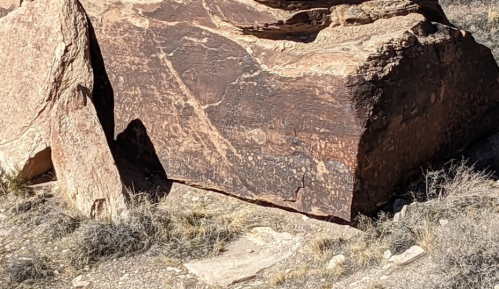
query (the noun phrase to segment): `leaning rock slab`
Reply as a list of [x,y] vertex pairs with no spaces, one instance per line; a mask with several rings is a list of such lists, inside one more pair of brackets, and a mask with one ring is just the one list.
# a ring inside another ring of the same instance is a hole
[[32,3],[27,3],[0,19],[0,88],[0,127],[0,168],[8,173],[20,170],[24,178],[29,179],[46,172],[53,166],[60,184],[72,202],[88,216],[103,218],[117,214],[125,208],[122,184],[90,97],[93,87],[93,74],[90,57],[88,24],[84,10],[77,0],[39,0]]
[[201,281],[214,286],[226,286],[253,278],[259,272],[289,257],[298,249],[301,244],[301,238],[292,235],[288,233],[278,233],[267,227],[258,227],[253,229],[245,236],[228,246],[227,251],[221,256],[207,260],[199,261],[183,264],[189,271],[199,277]]
[[114,90],[114,127],[105,132],[118,140],[117,147],[130,162],[146,148],[124,151],[125,143],[138,143],[123,136],[131,136],[129,123],[140,122],[147,130],[136,135],[148,135],[169,178],[205,188],[218,190],[247,199],[260,200],[318,216],[334,216],[350,221],[357,213],[372,214],[389,201],[396,187],[428,162],[437,163],[460,151],[473,140],[489,133],[499,120],[498,67],[488,49],[476,43],[471,34],[451,26],[436,0],[418,1],[403,0],[343,1],[344,5],[335,5],[330,1],[278,1],[192,0],[108,1],[82,0],[93,21]]

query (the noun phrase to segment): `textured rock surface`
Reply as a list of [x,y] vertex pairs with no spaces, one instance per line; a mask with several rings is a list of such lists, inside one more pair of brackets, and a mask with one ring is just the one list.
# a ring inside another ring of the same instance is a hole
[[120,212],[125,208],[121,181],[95,110],[89,98],[93,87],[93,75],[90,56],[88,23],[85,14],[80,4],[73,0],[39,0],[32,3],[26,3],[21,7],[0,19],[0,80],[0,115],[0,167],[7,172],[22,171],[24,177],[28,179],[46,172],[54,166],[60,185],[78,208],[88,215],[103,218]]
[[302,245],[302,238],[288,233],[278,233],[268,227],[257,227],[252,229],[249,233],[229,246],[224,254],[211,259],[191,262],[183,264],[190,272],[196,275],[204,282],[210,285],[226,287],[226,286],[253,278],[261,271],[293,255],[298,248]]
[[[359,211],[369,214],[388,201],[397,185],[426,162],[442,160],[464,148],[470,141],[487,133],[497,123],[498,85],[498,68],[488,49],[476,44],[471,34],[451,27],[436,1],[278,1],[192,0],[108,1],[82,0],[83,5],[93,21],[114,91],[115,126],[104,123],[108,138],[115,137],[137,119],[142,123],[169,178],[255,200],[261,200],[315,215],[339,217],[348,220]],[[112,115],[113,106],[103,104],[99,114]],[[122,154],[132,162],[137,152],[132,150]]]

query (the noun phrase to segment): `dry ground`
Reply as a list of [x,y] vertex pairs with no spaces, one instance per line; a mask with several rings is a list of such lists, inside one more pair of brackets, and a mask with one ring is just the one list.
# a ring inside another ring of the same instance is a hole
[[[489,175],[475,172],[459,162],[442,171],[427,173],[425,190],[407,195],[415,200],[408,208],[406,218],[394,223],[390,214],[382,214],[375,220],[360,218],[359,225],[361,231],[349,227],[308,218],[299,214],[248,203],[223,195],[175,184],[170,194],[157,204],[150,204],[145,199],[137,200],[136,208],[126,219],[114,225],[84,219],[67,208],[55,185],[42,188],[32,195],[20,185],[16,193],[9,192],[9,184],[3,184],[4,192],[0,199],[0,288],[73,288],[73,278],[80,276],[81,280],[90,282],[89,288],[221,288],[206,284],[184,267],[183,263],[224,255],[231,244],[256,227],[267,227],[299,237],[302,244],[291,256],[258,273],[254,278],[229,286],[229,288],[491,288],[499,282],[499,217],[499,189]],[[419,245],[427,251],[427,255],[404,267],[389,266],[382,254],[388,249],[394,254],[403,252],[412,245]],[[331,270],[326,267],[332,257],[339,254],[345,255],[345,261]]]
[[448,18],[453,24],[462,29],[472,32],[472,35],[475,37],[476,41],[490,48],[497,62],[499,62],[499,2],[495,0],[439,0]]

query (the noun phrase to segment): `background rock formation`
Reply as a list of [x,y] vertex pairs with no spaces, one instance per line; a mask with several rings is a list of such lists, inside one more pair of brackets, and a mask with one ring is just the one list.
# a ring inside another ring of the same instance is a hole
[[119,215],[125,208],[122,184],[102,128],[90,98],[94,83],[90,57],[88,24],[85,13],[79,2],[74,0],[39,0],[29,3],[0,19],[0,88],[0,100],[1,125],[0,140],[0,168],[10,174],[20,169],[24,178],[30,179],[46,172],[53,166],[56,172],[60,185],[76,207],[88,216],[102,218]]
[[261,200],[315,215],[334,216],[349,220],[358,212],[371,214],[389,200],[398,184],[425,163],[443,160],[464,148],[470,141],[488,133],[497,124],[498,84],[498,68],[488,49],[476,43],[471,35],[450,25],[436,1],[231,1],[227,0],[181,1],[113,1],[104,3],[91,0],[83,0],[83,4],[93,21],[115,94],[115,135],[123,131],[132,120],[140,120],[144,125],[169,178],[205,188],[218,190],[248,199]]

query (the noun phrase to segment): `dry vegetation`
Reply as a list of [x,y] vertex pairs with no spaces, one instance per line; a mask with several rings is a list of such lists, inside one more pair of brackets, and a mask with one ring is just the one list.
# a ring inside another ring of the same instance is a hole
[[[363,230],[363,234],[348,239],[332,236],[321,236],[309,243],[308,248],[314,262],[301,269],[288,272],[277,272],[271,279],[272,285],[281,286],[288,282],[305,284],[313,276],[325,277],[332,282],[364,269],[385,267],[389,262],[382,256],[387,249],[393,254],[399,254],[414,245],[419,245],[428,252],[429,257],[441,272],[435,272],[438,276],[438,282],[429,281],[419,288],[490,288],[499,283],[499,229],[497,222],[499,218],[499,190],[489,174],[475,171],[462,162],[452,164],[445,170],[430,172],[426,175],[426,188],[424,192],[411,192],[414,202],[408,206],[406,216],[398,222],[394,222],[390,213],[381,213],[376,220],[359,216],[359,228]],[[327,269],[328,260],[340,254],[345,256],[345,261]],[[374,282],[371,288],[384,288],[380,283]]]
[[[423,191],[409,193],[414,202],[407,207],[406,216],[398,222],[393,222],[391,213],[381,213],[375,220],[360,215],[357,222],[362,234],[349,238],[342,236],[320,235],[308,244],[305,251],[312,259],[291,270],[281,270],[269,277],[268,282],[273,288],[289,287],[291,283],[306,287],[311,279],[325,279],[331,284],[356,272],[372,268],[382,268],[389,262],[382,256],[387,249],[393,254],[401,253],[413,245],[419,245],[428,252],[428,256],[440,269],[438,283],[428,281],[423,288],[491,288],[499,282],[499,228],[496,224],[499,216],[499,189],[490,174],[476,171],[462,162],[450,164],[445,170],[427,172]],[[86,266],[91,266],[104,260],[130,256],[144,252],[153,247],[170,263],[178,263],[220,254],[226,246],[251,228],[257,226],[270,226],[276,228],[278,221],[267,215],[259,215],[229,208],[222,210],[214,204],[201,203],[186,210],[159,206],[148,201],[146,197],[138,194],[134,202],[134,209],[127,215],[113,224],[100,222],[83,218],[67,208],[63,199],[56,198],[49,192],[34,192],[13,178],[1,183],[2,202],[10,202],[11,223],[26,229],[41,228],[39,234],[40,242],[53,242],[66,250],[58,253],[50,251],[39,253],[33,247],[4,264],[1,273],[13,284],[50,284],[54,270],[64,263],[66,272],[78,272]],[[341,254],[345,257],[344,261],[328,268],[328,264],[333,257]],[[371,288],[384,288],[382,284],[372,283]],[[27,193],[19,193],[9,188],[21,188]]]
[[439,0],[440,3],[443,7],[450,21],[457,26],[462,29],[472,32],[476,40],[480,43],[490,48],[497,62],[499,62],[499,3],[495,0]]
[[[170,263],[202,258],[222,253],[228,244],[253,227],[269,225],[276,220],[264,216],[247,214],[234,208],[226,208],[230,213],[210,204],[204,204],[185,210],[166,209],[150,202],[147,195],[136,194],[130,211],[125,216],[113,223],[106,223],[84,218],[66,206],[64,199],[48,192],[34,192],[17,177],[7,177],[0,184],[0,204],[8,204],[9,224],[19,228],[18,232],[30,232],[29,239],[37,241],[29,244],[24,252],[18,254],[7,263],[0,264],[0,288],[4,288],[1,280],[8,280],[9,284],[6,288],[15,288],[23,284],[31,288],[35,283],[44,288],[50,284],[54,269],[62,270],[73,275],[85,268],[106,260],[131,256],[142,253],[153,247]],[[42,246],[51,243],[55,244],[63,250],[56,252]],[[16,236],[12,236],[12,240],[0,240],[0,244],[12,244],[18,241]],[[0,254],[6,254],[10,252],[0,246]]]

